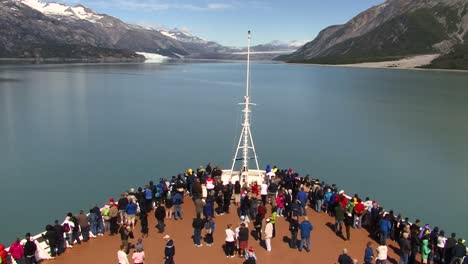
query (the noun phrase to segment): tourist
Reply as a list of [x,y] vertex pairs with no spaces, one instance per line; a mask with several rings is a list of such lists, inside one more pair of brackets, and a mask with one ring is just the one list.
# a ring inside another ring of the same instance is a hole
[[205,222],[204,226],[206,231],[204,239],[205,243],[206,241],[207,246],[212,246],[214,242],[214,238],[213,236],[215,229],[215,223],[214,219],[210,216],[205,219]]
[[273,232],[272,237],[273,239],[276,235],[276,225],[277,213],[277,209],[278,208],[274,207],[272,208],[272,212],[270,216],[270,221],[271,219],[270,223],[271,223],[273,227]]
[[90,237],[94,238],[98,235],[97,231],[98,227],[98,217],[94,210],[92,209],[90,209],[87,218],[90,225]]
[[121,247],[117,253],[118,263],[121,264],[129,264],[128,256],[127,255],[125,246],[123,244],[119,246]]
[[94,212],[97,218],[97,226],[96,230],[97,234],[95,235],[99,236],[103,236],[104,232],[104,227],[103,218],[100,209],[97,204],[91,209]]
[[331,199],[331,197],[333,193],[332,193],[330,188],[326,188],[326,192],[324,194],[323,205],[325,212],[325,213],[329,214],[330,213],[329,206]]
[[279,187],[275,180],[273,181],[271,181],[268,187],[268,199],[271,204],[272,207],[275,207],[276,205],[276,195]]
[[239,182],[240,181],[236,181],[234,185],[234,202],[235,206],[239,206],[240,205],[241,197],[241,186]]
[[[168,193],[164,196],[166,197],[164,201],[165,211],[166,215],[166,219],[168,220],[172,219],[174,207],[173,206],[173,200],[170,192],[166,192]],[[161,206],[161,203],[160,204]]]
[[240,257],[244,257],[246,253],[247,247],[248,249],[249,230],[246,226],[246,224],[245,223],[241,223],[237,230],[236,228],[236,236],[238,243],[238,253]]
[[115,204],[113,198],[112,199],[111,197],[110,202],[111,205],[109,210],[110,222],[110,235],[114,235],[118,233],[118,220],[119,214],[118,205]]
[[342,228],[345,217],[345,209],[342,205],[342,204],[338,202],[338,203],[335,204],[334,212],[335,218],[335,233],[338,235],[342,235]]
[[463,239],[459,238],[457,244],[453,247],[452,254],[452,263],[461,263],[463,258],[467,255],[466,246],[464,245],[465,241]]
[[346,234],[345,241],[350,241],[351,231],[351,227],[353,224],[353,218],[352,214],[348,212],[348,213],[345,214],[344,224],[345,226],[345,230]]
[[409,239],[409,234],[408,232],[404,232],[402,235],[402,236],[399,241],[400,251],[400,259],[399,264],[408,264],[409,262],[409,258],[411,250],[411,243]]
[[265,231],[264,229],[265,236],[264,234],[265,240],[266,248],[268,252],[271,252],[271,240],[273,236],[273,226],[270,218],[267,218],[266,220]]
[[421,252],[421,263],[427,264],[428,262],[429,252],[430,254],[431,250],[429,243],[429,239],[425,236],[422,241],[420,252]]
[[304,247],[304,241],[305,243],[305,250],[308,252],[310,252],[310,234],[313,229],[313,227],[309,220],[307,216],[305,216],[304,219],[299,226],[299,228],[301,232],[301,241],[299,247],[299,251],[303,251],[302,250]]
[[136,201],[132,198],[129,198],[129,202],[126,207],[125,210],[127,222],[127,224],[133,231],[133,229],[135,225],[135,221],[137,210],[137,204],[133,202]]
[[358,197],[357,202],[354,207],[354,212],[353,227],[356,228],[361,228],[362,226],[362,218],[365,211],[365,207],[360,198],[359,199]]
[[2,244],[0,244],[0,263],[5,264],[7,263],[7,259],[8,253],[5,249],[5,246]]
[[285,195],[283,191],[280,191],[276,197],[277,211],[277,216],[282,218],[285,205],[285,201],[286,199]]
[[438,263],[442,263],[442,262],[444,258],[444,250],[447,239],[445,236],[445,232],[442,230],[441,230],[438,235],[437,239],[436,248],[437,248],[436,252]]
[[158,233],[163,233],[165,228],[164,220],[167,215],[166,213],[166,209],[158,202],[157,201],[157,206],[155,211],[154,214],[157,221],[157,223],[156,228],[158,229]]
[[257,258],[255,252],[254,254],[254,249],[251,245],[245,255],[245,262],[244,260],[243,264],[256,264]]
[[420,231],[416,229],[412,229],[411,234],[410,240],[411,244],[411,253],[409,259],[409,263],[412,264],[416,263],[416,257],[420,250],[421,246],[421,241],[418,236],[419,232]]
[[120,229],[119,231],[121,239],[121,244],[125,246],[125,252],[128,253],[129,249],[129,244],[128,239],[129,241],[130,235],[131,227],[126,224],[123,224]]
[[31,237],[30,233],[26,233],[25,238],[26,241],[23,247],[24,248],[25,264],[35,264],[36,262],[35,255],[37,248],[37,247],[34,241]]
[[390,232],[392,228],[392,224],[389,220],[389,218],[387,214],[385,214],[379,222],[380,240],[380,244],[386,244],[386,241]]
[[324,196],[324,192],[323,188],[317,180],[314,185],[313,194],[315,208],[316,212],[321,212]]
[[224,198],[222,190],[218,190],[220,191],[216,192],[215,201],[217,205],[217,208],[215,210],[217,215],[224,215],[224,210],[223,212],[224,204]]
[[445,263],[450,263],[451,259],[452,259],[453,253],[452,254],[453,249],[457,243],[456,237],[456,233],[452,233],[450,238],[447,239],[445,245]]
[[205,204],[203,200],[199,197],[198,196],[195,200],[194,198],[195,213],[201,217],[203,217],[203,208]]
[[181,205],[183,204],[183,197],[179,187],[173,197],[174,211],[174,219],[176,220],[180,219],[181,221],[183,218],[183,213]]
[[73,230],[75,226],[71,218],[72,218],[72,213],[68,213],[63,223],[62,224],[64,228],[65,232],[65,239],[68,248],[73,248],[74,237],[73,236]]
[[144,209],[140,212],[139,216],[141,227],[141,233],[143,237],[148,237],[149,230],[148,225],[148,215],[146,210]]
[[227,228],[225,231],[226,236],[225,243],[225,247],[226,257],[231,258],[235,257],[234,256],[235,244],[235,233],[232,229],[232,225],[228,223]]
[[111,220],[110,213],[110,204],[105,204],[103,208],[102,207],[101,212],[104,222],[104,233],[108,230],[110,234],[110,218]]
[[259,200],[258,200],[256,195],[252,194],[251,194],[249,202],[249,219],[255,219],[258,212]]
[[348,251],[345,247],[345,249],[343,249],[343,253],[339,256],[338,260],[338,264],[353,264],[353,259],[348,255]]
[[295,249],[296,249],[297,245],[297,236],[299,228],[298,217],[296,216],[292,216],[289,221],[290,222],[289,226],[289,230],[291,234],[290,242],[289,244],[290,248]]
[[373,263],[374,255],[372,247],[372,242],[368,242],[366,246],[364,257],[364,264],[371,264]]
[[174,242],[173,241],[170,236],[166,234],[163,238],[166,242],[164,253],[165,264],[174,264],[175,248]]
[[132,255],[132,257],[134,264],[142,264],[144,263],[145,255],[144,250],[143,252],[142,248],[136,248],[136,253],[135,251]]
[[142,244],[143,240],[142,238],[138,238],[137,243],[135,246],[135,249],[137,250],[141,249],[139,250],[143,251],[143,246]]
[[196,218],[194,218],[192,222],[193,232],[193,241],[195,246],[200,247],[202,246],[201,239],[201,230],[203,229],[204,225],[203,221],[200,217],[200,215],[197,215]]
[[63,226],[61,224],[60,225],[58,220],[56,220],[54,221],[55,225],[53,226],[55,233],[56,231],[57,247],[57,254],[58,256],[62,254],[65,250],[65,244],[64,235],[65,231]]
[[264,214],[258,213],[254,221],[255,234],[254,239],[257,241],[261,241],[262,236],[261,231],[262,229],[263,215]]
[[192,189],[192,197],[194,200],[198,199],[202,199],[202,193],[203,191],[201,183],[199,178],[195,178],[193,183],[191,187]]
[[386,244],[381,242],[379,246],[376,248],[377,256],[376,260],[376,264],[386,264],[387,256],[388,252],[388,248],[387,248]]
[[263,181],[260,187],[260,191],[261,199],[264,205],[265,203],[266,205],[267,200],[268,190],[268,186],[265,181]]
[[78,222],[84,242],[87,242],[89,239],[89,232],[90,228],[89,225],[88,218],[84,212],[83,210],[80,210],[78,215],[76,216],[75,216]]
[[22,245],[20,243],[20,239],[18,238],[10,245],[9,250],[9,252],[11,256],[16,262],[17,263],[23,263],[24,255],[24,249]]
[[47,242],[49,246],[50,250],[50,254],[53,259],[57,254],[57,234],[52,225],[47,225],[45,229],[46,231],[42,236]]
[[[118,201],[118,209],[120,216],[121,221],[126,221],[125,216],[126,216],[125,213],[126,206],[128,205],[128,199],[126,195],[126,193],[122,193],[120,199]],[[97,235],[97,233],[94,233],[94,235]]]
[[223,195],[224,199],[223,204],[223,211],[227,214],[231,213],[230,212],[230,206],[232,197],[233,187],[233,186],[230,180],[229,179],[229,183],[223,188]]
[[301,216],[305,216],[306,214],[307,197],[307,193],[305,192],[304,187],[301,187],[301,189],[298,193],[296,197],[297,201],[301,202],[300,203],[300,212]]

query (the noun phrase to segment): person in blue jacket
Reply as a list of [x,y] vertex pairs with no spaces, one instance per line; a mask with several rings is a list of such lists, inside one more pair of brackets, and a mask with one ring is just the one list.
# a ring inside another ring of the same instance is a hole
[[307,196],[308,196],[306,192],[305,193],[303,186],[300,191],[298,193],[296,197],[297,199],[300,203],[301,215],[305,216],[306,214]]
[[379,222],[380,240],[381,244],[386,244],[386,241],[388,237],[388,235],[392,227],[392,223],[389,221],[388,216],[389,215],[384,215],[380,221]]
[[304,219],[299,226],[299,228],[301,232],[301,241],[299,247],[299,251],[303,251],[302,250],[304,246],[304,241],[305,243],[305,249],[308,253],[310,250],[310,234],[313,229],[313,227],[309,220],[307,216],[305,216]]

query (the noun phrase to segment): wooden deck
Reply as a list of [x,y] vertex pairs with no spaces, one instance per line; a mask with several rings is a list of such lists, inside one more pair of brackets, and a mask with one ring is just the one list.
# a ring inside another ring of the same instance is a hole
[[[278,216],[276,226],[276,236],[272,241],[272,252],[269,253],[250,236],[248,244],[253,246],[258,259],[256,263],[269,263],[273,264],[293,263],[297,264],[306,263],[322,263],[327,264],[336,262],[344,247],[348,249],[350,255],[361,263],[363,263],[364,250],[368,241],[372,241],[367,231],[363,229],[351,229],[351,241],[345,241],[341,238],[336,236],[329,226],[335,220],[324,213],[318,213],[308,208],[308,216],[315,229],[311,232],[311,251],[309,252],[290,249],[285,238],[290,236],[288,221]],[[231,213],[215,217],[216,227],[214,238],[214,244],[211,248],[205,245],[199,248],[193,245],[191,237],[193,233],[191,223],[195,213],[193,203],[189,197],[185,197],[185,202],[183,206],[184,214],[184,220],[166,220],[166,234],[170,234],[175,243],[176,249],[175,262],[179,264],[190,263],[244,263],[240,258],[226,258],[222,249],[225,237],[225,228],[228,223],[232,223],[235,228],[239,223],[234,205],[231,205]],[[80,245],[75,245],[73,249],[69,249],[62,255],[53,260],[49,260],[42,262],[48,264],[75,264],[92,263],[113,264],[117,263],[117,253],[120,243],[120,235],[110,236],[106,234],[102,237],[98,237]],[[145,263],[163,263],[164,249],[165,242],[162,238],[164,234],[157,233],[153,211],[148,217],[150,230],[149,237],[142,240],[146,257]],[[387,263],[398,263],[399,258],[395,251],[399,249],[395,242],[389,240],[389,257]],[[134,232],[136,237],[131,241],[134,245],[140,234],[140,227],[138,223]],[[128,255],[131,264],[131,259],[132,252]],[[373,241],[374,249],[378,244]]]

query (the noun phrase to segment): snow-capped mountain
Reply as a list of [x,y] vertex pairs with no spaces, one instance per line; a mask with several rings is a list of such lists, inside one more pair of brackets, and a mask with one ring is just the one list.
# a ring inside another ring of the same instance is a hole
[[189,32],[175,28],[174,29],[168,30],[163,30],[165,29],[158,30],[161,34],[182,42],[196,43],[200,43],[205,44],[209,42],[205,39],[193,35]]
[[[19,57],[23,58],[81,56],[91,57],[101,54],[135,57],[137,52],[144,54],[150,53],[175,58],[245,59],[245,55],[239,52],[242,48],[225,47],[215,42],[198,37],[185,30],[155,25],[151,26],[137,25],[126,23],[117,18],[104,14],[98,13],[82,5],[70,6],[63,4],[38,0],[0,0],[0,53],[0,57]],[[261,49],[265,51],[283,49],[288,51],[296,50],[291,43],[278,43],[259,46],[260,59],[270,59],[271,55],[266,55]]]
[[22,3],[46,15],[59,17],[57,18],[66,17],[76,19],[80,19],[95,23],[105,16],[100,15],[96,13],[92,10],[82,5],[77,5],[73,7],[67,6],[68,5],[52,2],[43,2],[36,0],[17,0],[17,2]]

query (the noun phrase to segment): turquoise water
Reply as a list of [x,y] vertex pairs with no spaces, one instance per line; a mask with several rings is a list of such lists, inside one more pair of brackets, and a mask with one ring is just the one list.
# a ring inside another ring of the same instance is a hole
[[[174,175],[189,167],[193,168],[211,162],[229,168],[240,131],[241,110],[237,103],[242,102],[245,89],[245,65],[240,63],[168,63],[164,64],[116,64],[0,66],[0,192],[4,200],[0,207],[3,216],[0,220],[0,242],[10,244],[14,238],[28,232],[37,233],[55,219],[63,219],[68,211],[87,210],[96,203],[101,205],[111,196],[115,197],[123,190],[141,185],[151,179]],[[253,135],[262,169],[268,164],[294,168],[303,175],[308,174],[336,183],[348,193],[373,197],[388,209],[394,208],[413,219],[418,216],[424,222],[440,225],[446,232],[455,231],[468,238],[468,211],[464,205],[468,198],[468,73],[463,73],[322,67],[265,63],[252,65],[252,101],[257,103],[253,113]]]

